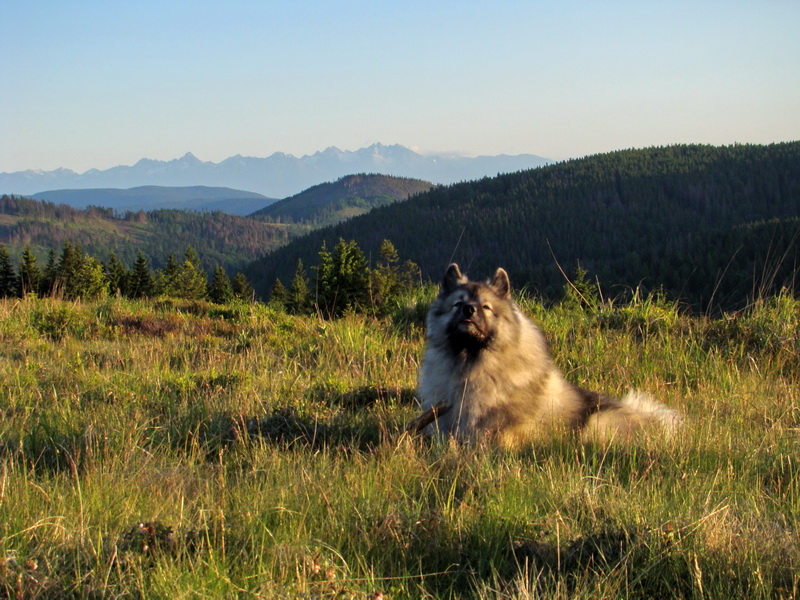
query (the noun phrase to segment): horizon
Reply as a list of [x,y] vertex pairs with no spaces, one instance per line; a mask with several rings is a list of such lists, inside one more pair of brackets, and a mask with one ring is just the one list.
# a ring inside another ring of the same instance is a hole
[[[128,164],[120,164],[102,169],[91,167],[83,171],[74,171],[66,167],[59,167],[50,170],[42,169],[26,169],[14,172],[0,171],[0,174],[6,175],[29,172],[36,173],[46,173],[61,170],[71,170],[80,176],[91,171],[101,171],[121,167],[133,167],[143,161],[150,161],[162,163],[169,163],[179,161],[185,158],[190,157],[204,164],[218,165],[230,159],[239,158],[263,160],[268,159],[275,155],[286,156],[297,159],[309,158],[323,154],[331,149],[346,154],[351,154],[370,149],[376,146],[387,148],[398,146],[424,157],[478,158],[492,155],[471,154],[459,152],[421,152],[417,148],[405,146],[401,144],[385,144],[378,141],[363,147],[352,149],[343,149],[336,146],[330,146],[307,154],[297,155],[285,152],[277,151],[265,156],[236,154],[225,157],[219,160],[205,160],[192,151],[187,151],[180,155],[169,158],[161,159],[144,156]],[[520,156],[532,156],[554,162],[551,158],[527,153],[521,153],[517,155],[507,155],[511,157]]]
[[[417,149],[399,144],[384,144],[380,142],[376,142],[367,146],[350,150],[332,146],[311,153],[298,156],[293,154],[278,151],[266,156],[258,156],[237,154],[225,157],[217,161],[203,159],[191,151],[186,151],[182,155],[164,159],[160,159],[144,156],[129,164],[113,165],[107,169],[132,167],[143,161],[150,161],[162,163],[177,162],[189,156],[204,164],[218,165],[230,159],[237,158],[242,158],[262,160],[267,159],[274,155],[282,155],[297,159],[309,158],[323,153],[329,150],[335,150],[345,153],[354,153],[377,146],[389,147],[398,146],[416,153],[424,157],[443,157],[476,158],[485,157],[490,155],[478,155],[455,152],[421,152]],[[621,148],[556,160],[549,157],[523,153],[509,156],[532,156],[549,161],[548,165],[564,161],[588,158],[601,154],[632,150],[643,150],[648,148],[663,147],[674,145],[707,145],[719,147],[734,146],[738,144],[749,145],[765,145],[800,142],[800,138],[767,143],[751,142],[735,142],[728,144],[681,143],[638,147],[639,148]],[[46,173],[61,170],[72,170],[67,167],[58,167],[52,170],[38,169],[25,169],[14,173]],[[90,168],[84,171],[72,171],[79,175],[83,175],[91,171],[102,171],[106,169]],[[144,184],[136,187],[176,187],[174,186],[162,186],[158,184]],[[221,187],[198,184],[194,187]],[[11,172],[0,171],[4,175],[15,174]],[[358,174],[353,173],[342,177]],[[181,187],[192,187],[194,186],[177,186]]]
[[354,0],[323,6],[302,1],[285,6],[241,0],[193,5],[147,1],[131,5],[84,2],[66,4],[50,1],[14,4],[6,10],[8,52],[2,68],[8,92],[0,102],[0,172],[71,170],[77,173],[134,164],[142,158],[168,162],[189,153],[215,164],[233,156],[266,157],[279,152],[302,158],[333,147],[349,153],[376,143],[400,145],[424,155],[492,156],[530,154],[557,161],[624,149],[679,144],[780,143],[800,138],[800,2],[773,0],[755,5],[743,2],[643,4],[617,0],[599,6],[586,2],[556,6],[542,2],[451,2],[397,6]]

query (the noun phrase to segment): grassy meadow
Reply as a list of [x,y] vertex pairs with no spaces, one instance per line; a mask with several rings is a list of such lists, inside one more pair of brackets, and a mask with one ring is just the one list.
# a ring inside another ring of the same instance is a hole
[[568,435],[515,453],[464,445],[425,442],[402,433],[404,424],[417,414],[413,391],[423,345],[423,296],[384,320],[352,315],[335,321],[290,316],[259,304],[216,305],[203,302],[109,299],[90,304],[43,299],[7,300],[0,303],[0,598],[586,598],[797,598],[800,591],[800,332],[800,302],[784,295],[756,303],[745,312],[713,319],[685,314],[677,307],[651,296],[626,305],[607,303],[594,311],[522,300],[523,308],[545,328],[557,361],[572,382],[616,394],[640,388],[685,414],[685,426],[675,439],[644,438],[607,447],[584,446]]

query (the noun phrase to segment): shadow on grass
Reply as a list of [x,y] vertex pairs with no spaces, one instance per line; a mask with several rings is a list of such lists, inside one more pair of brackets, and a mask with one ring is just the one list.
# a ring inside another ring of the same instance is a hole
[[274,410],[272,414],[261,417],[251,417],[241,416],[231,419],[223,441],[230,443],[234,443],[246,437],[263,439],[270,443],[280,445],[299,445],[311,447],[318,447],[324,445],[331,437],[330,428],[325,424],[300,415],[297,410],[292,407],[283,407]]
[[293,407],[282,407],[265,416],[227,416],[228,425],[221,441],[227,446],[248,440],[260,440],[265,443],[282,447],[303,447],[313,450],[325,449],[344,452],[371,452],[403,429],[400,425],[394,426],[385,422],[373,413],[360,414],[355,420],[350,414],[339,415],[326,420],[321,420],[312,416],[302,414]]
[[[245,439],[258,440],[281,447],[300,446],[315,449],[326,448],[345,451],[370,451],[402,430],[402,423],[393,422],[390,412],[377,410],[393,403],[413,404],[413,390],[391,390],[378,386],[366,386],[341,393],[322,389],[314,392],[318,400],[340,411],[332,410],[323,419],[303,412],[292,406],[280,407],[265,415],[239,415],[228,412],[210,412],[201,404],[163,403],[159,405],[159,416],[145,424],[132,424],[131,437],[136,439],[138,445],[151,451],[161,448],[188,454],[198,452],[210,461],[218,461],[220,451]],[[26,465],[34,471],[56,472],[73,471],[80,473],[100,461],[116,458],[115,443],[120,443],[119,435],[111,436],[96,425],[74,424],[46,415],[42,415],[24,431],[19,431],[0,441],[0,458],[7,457]]]
[[411,388],[390,388],[382,386],[374,386],[366,385],[351,390],[341,391],[328,386],[316,386],[308,393],[311,400],[328,404],[332,406],[338,406],[351,410],[358,410],[378,405],[390,405],[394,403],[402,405],[415,405],[415,390]]
[[570,596],[584,597],[585,591],[610,579],[621,578],[620,583],[633,598],[658,598],[691,597],[694,591],[692,564],[675,541],[671,530],[646,530],[637,526],[600,528],[578,537],[556,541],[550,536],[512,541],[519,525],[507,520],[481,519],[469,531],[455,532],[447,516],[440,511],[428,510],[421,515],[409,516],[394,513],[363,521],[360,538],[374,541],[364,553],[365,560],[390,577],[398,573],[420,573],[419,586],[434,597],[479,597],[479,590],[488,587],[505,594],[499,597],[517,597],[512,590],[521,583],[520,578],[529,578],[522,586],[535,592],[530,597],[564,597],[565,587]]
[[224,444],[236,443],[244,438],[259,439],[271,444],[283,446],[301,446],[316,449],[322,448],[363,451],[374,450],[378,445],[402,431],[402,423],[387,423],[384,415],[379,415],[376,409],[382,406],[390,406],[395,403],[410,406],[415,405],[414,389],[392,389],[381,386],[364,386],[352,390],[340,391],[321,386],[310,392],[310,398],[313,402],[345,410],[324,419],[302,413],[294,406],[285,406],[274,409],[271,414],[260,416],[246,416],[242,415],[223,417],[228,420],[222,440]]
[[81,473],[103,457],[110,450],[108,441],[93,425],[82,429],[56,425],[43,418],[21,435],[13,435],[0,445],[0,458],[8,458],[34,472],[40,471],[57,473],[67,471]]

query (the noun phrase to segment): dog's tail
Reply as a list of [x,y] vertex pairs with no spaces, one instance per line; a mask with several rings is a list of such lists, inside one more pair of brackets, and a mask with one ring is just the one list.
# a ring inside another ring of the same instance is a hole
[[626,438],[641,431],[669,436],[674,435],[681,427],[683,420],[680,413],[656,401],[646,393],[633,390],[621,399],[612,404],[616,405],[606,410],[602,410],[592,415],[586,425],[583,438],[587,440],[603,440],[608,441],[618,437]]
[[661,427],[667,433],[672,434],[678,431],[682,424],[683,420],[679,412],[664,405],[656,401],[646,393],[634,390],[631,390],[621,401],[622,405],[629,410],[654,423]]

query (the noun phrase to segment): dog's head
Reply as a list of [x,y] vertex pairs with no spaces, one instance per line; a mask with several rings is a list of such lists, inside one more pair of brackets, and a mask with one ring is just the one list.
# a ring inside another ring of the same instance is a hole
[[456,353],[466,352],[470,354],[475,354],[490,344],[496,335],[499,321],[507,316],[511,305],[511,291],[509,279],[505,270],[498,268],[492,279],[487,282],[472,282],[462,274],[457,264],[450,264],[444,276],[439,294],[431,309],[428,321],[429,339],[444,342]]

